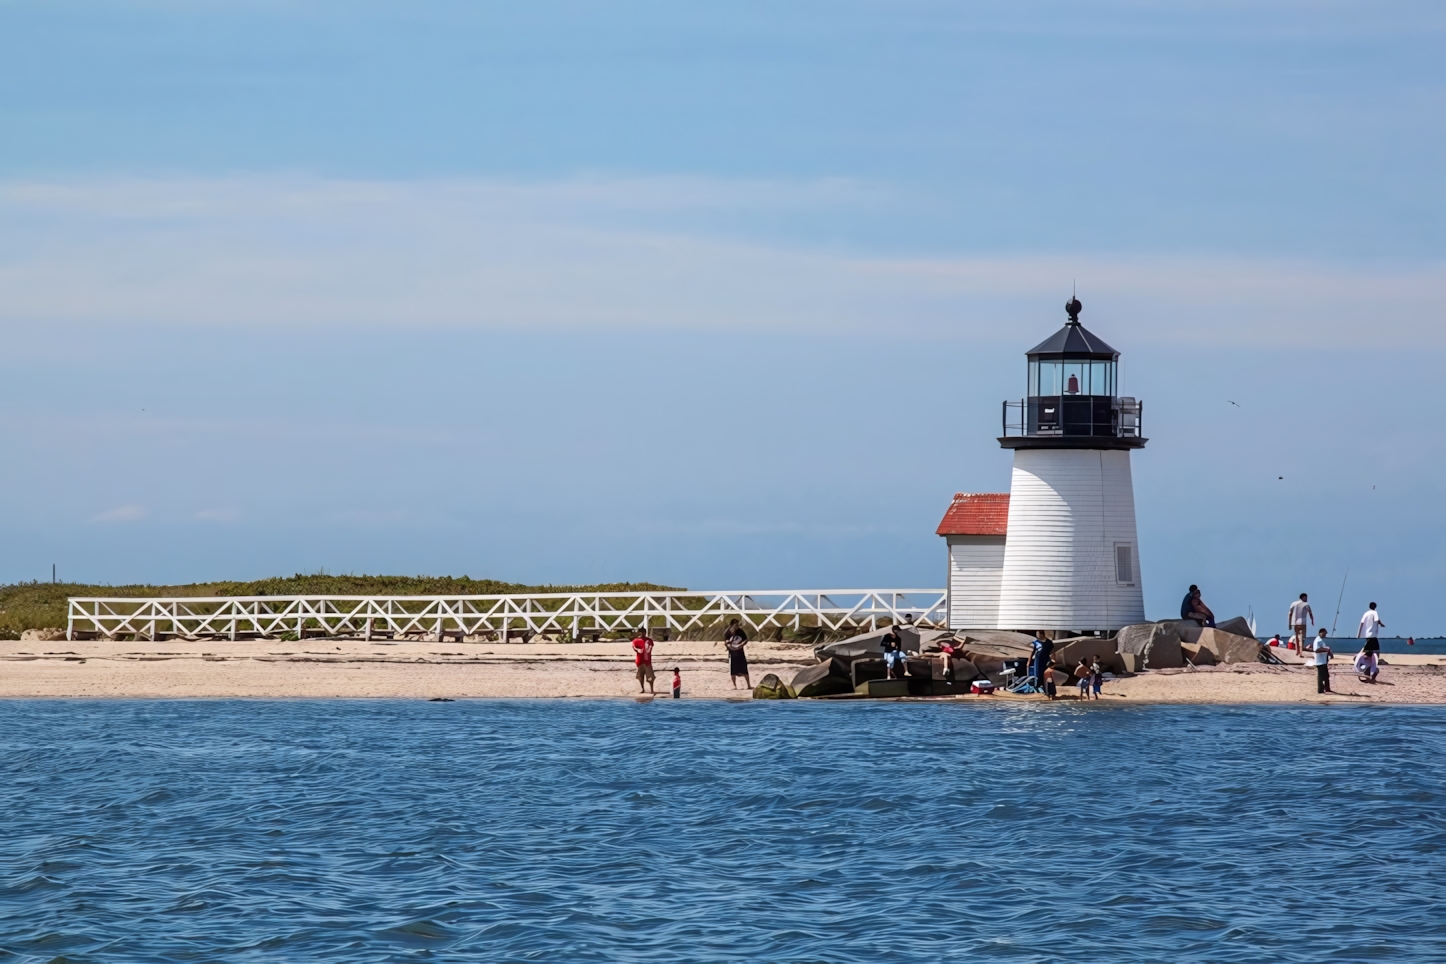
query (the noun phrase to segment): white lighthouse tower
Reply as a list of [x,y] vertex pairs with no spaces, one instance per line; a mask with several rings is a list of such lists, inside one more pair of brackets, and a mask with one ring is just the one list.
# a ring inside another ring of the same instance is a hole
[[1004,434],[998,441],[1014,455],[997,624],[1001,628],[1031,631],[1113,631],[1145,620],[1130,460],[1131,449],[1143,448],[1139,401],[1118,396],[1118,353],[1079,324],[1080,302],[1074,297],[1066,306],[1069,321],[1060,331],[1027,353],[1028,398],[1004,404]]

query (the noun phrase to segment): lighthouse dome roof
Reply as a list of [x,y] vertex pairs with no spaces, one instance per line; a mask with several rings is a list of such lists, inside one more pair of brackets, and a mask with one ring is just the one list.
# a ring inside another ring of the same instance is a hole
[[1068,356],[1078,358],[1118,358],[1118,352],[1080,324],[1078,318],[1083,306],[1078,299],[1072,297],[1066,308],[1069,319],[1066,325],[1053,335],[1026,353],[1027,357],[1046,356]]
[[1119,354],[1109,345],[1079,324],[1074,322],[1066,324],[1063,328],[1028,352],[1027,356],[1048,355],[1061,355],[1114,358]]

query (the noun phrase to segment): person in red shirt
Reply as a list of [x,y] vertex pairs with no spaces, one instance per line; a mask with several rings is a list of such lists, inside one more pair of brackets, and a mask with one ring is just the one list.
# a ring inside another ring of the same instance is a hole
[[681,697],[681,679],[679,667],[674,667],[672,671],[673,672],[672,685],[672,696],[675,700]]
[[641,693],[646,691],[655,695],[654,685],[655,675],[652,663],[652,655],[654,647],[654,642],[648,635],[645,627],[640,627],[636,636],[632,641],[632,647],[635,653],[636,677],[639,683]]

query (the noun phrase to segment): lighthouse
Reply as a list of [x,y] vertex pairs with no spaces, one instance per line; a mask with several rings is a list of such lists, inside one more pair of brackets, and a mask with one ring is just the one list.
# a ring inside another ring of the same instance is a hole
[[1143,448],[1140,401],[1118,395],[1119,353],[1080,324],[1081,303],[1073,296],[1066,306],[1068,321],[1063,328],[1027,353],[1027,397],[1005,402],[1001,446],[1014,452],[996,623],[999,628],[1030,631],[1109,632],[1145,619],[1131,470],[1131,450]]

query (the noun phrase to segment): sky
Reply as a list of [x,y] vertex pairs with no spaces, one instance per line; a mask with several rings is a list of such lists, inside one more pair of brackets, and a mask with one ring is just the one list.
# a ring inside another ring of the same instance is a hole
[[1261,633],[1284,628],[1286,605],[1301,591],[1350,631],[1367,601],[1379,601],[1389,633],[1446,634],[1440,373],[1446,358],[1445,10],[1433,3],[1137,2],[456,3],[0,1],[0,528],[0,579],[170,583],[306,572],[463,574],[537,584],[643,580],[699,589],[943,587],[947,558],[935,528],[954,491],[1008,491],[1010,457],[996,442],[1002,400],[1024,395],[1024,352],[1060,327],[1071,290],[1084,302],[1083,323],[1123,353],[1123,391],[1143,399],[1147,448],[1132,455],[1147,614],[1166,619],[1192,582],[1219,615],[1255,613]]

